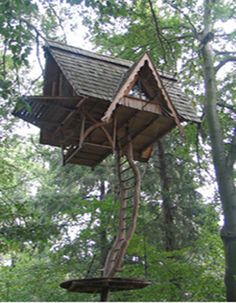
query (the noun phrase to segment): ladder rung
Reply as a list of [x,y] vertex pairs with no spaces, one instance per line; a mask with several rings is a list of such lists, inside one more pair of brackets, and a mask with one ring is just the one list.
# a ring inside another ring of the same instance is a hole
[[129,205],[131,206],[127,206],[122,208],[123,210],[128,209],[134,208],[133,207],[133,205]]
[[121,180],[122,183],[123,181],[123,183],[133,179],[136,177],[133,176],[129,178],[124,180]]
[[134,195],[130,195],[132,196],[125,197],[124,200],[128,200],[134,197]]
[[121,171],[121,175],[122,174],[127,171],[131,169],[131,167],[127,167],[127,168]]
[[135,183],[133,186],[125,187],[124,188],[125,190],[129,190],[134,188],[135,187]]
[[126,158],[121,164],[120,162],[120,166],[121,166],[128,162],[128,160]]

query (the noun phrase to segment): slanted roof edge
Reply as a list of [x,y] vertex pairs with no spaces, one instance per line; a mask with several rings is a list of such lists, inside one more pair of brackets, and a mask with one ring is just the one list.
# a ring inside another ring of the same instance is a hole
[[54,53],[53,55],[53,51],[52,48],[49,52],[50,54],[53,58],[60,69],[61,71],[64,75],[66,79],[72,87],[74,91],[75,91],[77,95],[84,97],[89,97],[86,95],[80,93],[81,89],[74,83],[73,79],[70,78],[70,76],[64,68],[62,64],[60,63],[60,59],[59,61]]
[[149,54],[147,52],[146,54],[149,60],[149,68],[154,72],[154,76],[158,86],[159,87],[166,102],[173,115],[176,125],[178,126],[181,134],[183,134],[183,131],[181,127],[179,118],[180,116],[169,95],[162,81],[161,77],[158,72]]
[[123,59],[118,58],[110,56],[98,54],[91,51],[86,50],[76,47],[68,45],[62,44],[62,43],[49,40],[47,40],[47,43],[45,48],[51,49],[56,48],[66,52],[68,52],[87,57],[92,58],[96,60],[104,61],[110,63],[112,63],[118,65],[124,66],[128,68],[135,62],[129,60]]

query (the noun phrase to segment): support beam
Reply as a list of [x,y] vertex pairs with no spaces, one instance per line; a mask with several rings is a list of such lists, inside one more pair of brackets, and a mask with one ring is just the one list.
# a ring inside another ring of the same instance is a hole
[[104,287],[101,292],[101,295],[100,302],[107,302],[109,297],[109,288],[108,287]]
[[89,147],[105,149],[111,151],[112,151],[112,147],[111,146],[96,144],[87,142],[83,142],[83,143],[81,147],[79,143],[79,145],[71,147],[71,148],[66,151],[68,151],[66,155],[65,153],[63,156],[63,163],[64,165],[68,163],[82,148],[82,146],[90,146]]
[[[131,133],[130,136],[131,141],[133,141],[143,132],[149,127],[157,121],[160,117],[161,116],[158,116],[152,119],[147,123],[145,125],[141,125],[141,127],[137,130],[134,131],[136,132]],[[121,141],[126,138],[126,136],[122,136],[124,137],[119,140]],[[125,145],[124,143],[122,146]]]
[[172,127],[167,128],[160,133],[149,142],[143,146],[141,150],[138,151],[141,153],[144,151],[150,146],[154,143],[159,139],[165,135],[167,133],[173,128],[177,125],[174,123],[174,119],[173,118],[173,123]]
[[[78,111],[87,99],[86,97],[82,97],[84,98],[80,99],[75,107],[75,109],[67,115],[61,123],[59,127],[55,130],[54,134],[56,135],[59,130],[61,130],[61,129],[72,116]],[[78,101],[78,98],[77,99]]]
[[[108,141],[112,147],[113,149],[114,147],[114,143],[113,139],[105,127],[105,126],[110,123],[107,123],[103,126],[102,124],[100,127],[104,133],[108,140]],[[86,113],[87,116],[90,120],[98,125],[99,122],[88,113]]]
[[27,98],[27,100],[38,101],[40,102],[41,100],[45,100],[47,101],[48,99],[48,102],[53,101],[80,101],[80,100],[85,98],[81,96],[73,96],[69,97],[59,96],[28,96],[24,98]]

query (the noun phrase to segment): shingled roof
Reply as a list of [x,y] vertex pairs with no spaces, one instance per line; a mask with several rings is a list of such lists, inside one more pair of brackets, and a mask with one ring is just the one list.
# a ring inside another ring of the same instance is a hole
[[[106,100],[111,102],[116,94],[121,84],[124,80],[132,67],[135,63],[131,61],[98,54],[75,47],[62,44],[57,42],[49,41],[46,47],[46,49],[52,56],[75,91],[79,95],[92,97]],[[170,74],[162,72],[158,70],[165,88],[178,114],[182,120],[197,122],[200,122],[191,104],[184,94],[181,90],[176,79]]]

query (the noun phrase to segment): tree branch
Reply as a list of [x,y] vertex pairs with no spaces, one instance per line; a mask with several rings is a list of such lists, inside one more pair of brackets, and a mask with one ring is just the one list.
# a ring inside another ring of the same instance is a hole
[[67,43],[66,33],[65,32],[62,20],[58,14],[57,13],[52,4],[49,2],[49,6],[52,11],[57,19],[58,21],[58,23],[63,33],[63,37],[64,35],[63,40],[64,40],[63,42]]
[[228,57],[224,59],[221,61],[220,62],[215,68],[215,73],[216,73],[226,64],[230,62],[236,62],[236,57],[232,56],[231,56],[229,57]]
[[12,17],[17,20],[26,24],[28,28],[30,28],[34,30],[36,34],[37,35],[42,39],[45,41],[47,40],[46,37],[44,37],[42,33],[31,23],[27,20],[21,17],[15,16],[12,13]]
[[157,17],[154,10],[152,1],[150,0],[148,0],[148,1],[150,8],[152,16],[153,21],[155,25],[156,35],[162,49],[163,55],[165,63],[167,63],[165,48],[164,48],[162,40],[163,36],[162,35],[161,30],[158,23]]
[[175,36],[174,38],[170,39],[168,39],[168,42],[171,43],[176,41],[185,40],[187,38],[194,38],[194,35],[192,34],[184,34],[180,36]]
[[218,104],[217,105],[222,108],[226,108],[233,112],[234,113],[236,113],[236,107],[232,105],[225,104],[225,103],[220,101],[216,103]]
[[236,51],[220,51],[214,50],[215,54],[215,56],[220,56],[224,55],[229,56],[236,55]]

